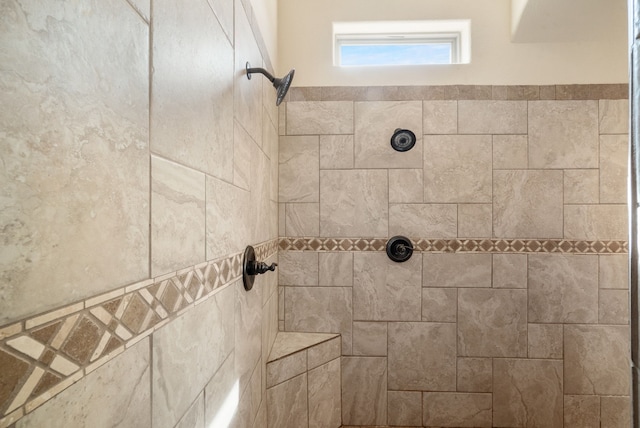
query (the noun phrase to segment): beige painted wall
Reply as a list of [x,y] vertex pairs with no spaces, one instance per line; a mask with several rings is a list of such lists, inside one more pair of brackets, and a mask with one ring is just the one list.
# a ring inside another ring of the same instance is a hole
[[[324,0],[279,0],[278,27],[278,69],[280,73],[292,67],[297,68],[294,86],[335,86],[451,84],[551,84],[586,83],[622,83],[627,81],[627,38],[625,20],[610,30],[605,39],[593,42],[551,43],[511,43],[511,0],[459,0],[454,2],[438,0]],[[331,25],[333,21],[386,20],[466,19],[472,19],[472,45],[471,64],[465,65],[370,68],[340,68],[332,66],[332,34]]]
[[257,23],[266,46],[270,60],[275,68],[278,61],[278,42],[277,38],[278,28],[278,0],[250,0],[253,10],[255,19]]

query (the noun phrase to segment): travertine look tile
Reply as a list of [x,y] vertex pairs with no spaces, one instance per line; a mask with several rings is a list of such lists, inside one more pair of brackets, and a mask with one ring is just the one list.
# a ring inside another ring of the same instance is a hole
[[423,287],[491,287],[491,254],[437,254],[423,253]]
[[427,236],[433,238],[445,238],[456,236],[457,232],[457,208],[455,204],[391,204],[389,207],[389,235],[421,236]]
[[419,257],[413,257],[402,264],[391,261],[384,252],[359,252],[354,254],[353,316],[355,320],[390,321],[419,321],[421,317],[421,292],[422,264]]
[[563,424],[563,361],[537,360],[494,359],[493,408],[493,424],[497,426],[512,427],[516,426],[562,428]]
[[621,324],[625,325],[629,323],[629,292],[626,290],[617,290],[601,289],[599,292],[599,301],[598,316],[600,324]]
[[457,358],[457,391],[472,392],[491,392],[492,388],[493,374],[492,359],[488,358]]
[[205,428],[204,413],[204,395],[205,394],[201,393],[196,400],[186,412],[178,423],[174,428]]
[[528,139],[527,135],[493,135],[493,169],[526,169],[528,166]]
[[345,355],[351,354],[352,344],[352,295],[351,288],[343,287],[285,287],[285,330],[290,331],[336,333],[340,333],[342,338],[342,350]]
[[311,370],[330,361],[340,357],[341,355],[341,339],[337,336],[334,338],[310,347],[307,351],[308,363],[308,369]]
[[493,254],[492,259],[493,272],[492,285],[495,288],[527,288],[527,255],[521,254]]
[[342,287],[352,286],[353,282],[353,253],[347,252],[319,253],[319,285],[326,286],[344,286]]
[[425,392],[423,395],[423,423],[427,426],[472,427],[477,428],[488,427],[492,427],[492,394],[486,394],[458,393],[436,392]]
[[628,272],[629,272],[629,256],[621,253],[620,255],[599,255],[599,287],[609,289],[623,289],[627,290],[629,286]]
[[354,139],[353,135],[322,135],[320,138],[320,169],[350,169],[354,167]]
[[268,412],[268,426],[282,428],[298,428],[308,426],[308,393],[307,372],[290,380],[268,389],[267,388],[266,395]]
[[387,358],[381,357],[342,357],[342,424],[365,425],[387,425]]
[[456,391],[456,352],[455,323],[393,322],[388,325],[388,363],[389,371],[388,376],[389,388],[395,390],[417,390]]
[[283,357],[274,361],[269,361],[266,366],[266,388],[270,388],[274,386],[306,372],[308,368],[307,363],[307,350],[303,350]]
[[596,396],[564,395],[564,428],[600,428],[600,397]]
[[628,135],[604,135],[600,137],[600,203],[627,203],[628,137]]
[[279,282],[280,285],[300,286],[309,286],[318,285],[318,260],[319,254],[315,252],[292,252],[282,251],[278,253],[278,267],[277,267]]
[[458,204],[458,237],[463,238],[491,238],[492,234],[492,204]]
[[[205,261],[205,178],[204,174],[156,157],[151,157],[152,181],[151,205],[152,209],[151,224],[151,254],[151,276],[157,276]],[[181,239],[175,239],[177,235]]]
[[484,101],[462,100],[458,102],[458,132],[461,134],[525,134],[527,131],[527,101]]
[[285,231],[286,236],[306,236],[304,237],[318,236],[319,232],[319,203],[291,203],[286,204],[285,219],[286,226]]
[[528,324],[528,358],[555,359],[563,359],[563,326],[560,324]]
[[627,134],[629,127],[629,100],[599,100],[599,129],[601,134]]
[[422,288],[422,321],[437,322],[456,322],[457,318],[457,289],[453,288]]
[[608,397],[601,397],[601,421],[600,428],[625,428],[630,426],[631,422],[631,401],[629,397],[622,396],[618,397]]
[[234,121],[234,140],[233,163],[233,184],[246,190],[250,190],[251,168],[251,161],[252,147],[255,144],[247,132],[241,127],[237,121]]
[[286,127],[287,131],[287,135],[309,135],[332,134],[352,134],[354,131],[354,109],[353,102],[349,101],[321,101],[316,102],[286,102],[287,118]]
[[238,281],[233,285],[236,289],[235,294],[235,305],[233,321],[234,329],[234,348],[236,361],[235,366],[236,373],[239,383],[240,391],[244,391],[252,375],[255,366],[259,363],[262,353],[262,324],[263,319],[262,292],[266,290],[258,283],[254,284],[254,287],[250,293],[245,292],[243,281]]
[[598,168],[598,101],[530,101],[528,105],[529,115],[529,168]]
[[566,394],[575,394],[624,395],[629,394],[630,383],[629,378],[629,331],[627,326],[565,325],[564,330],[564,352],[565,372],[564,385]]
[[424,191],[423,182],[423,169],[389,169],[389,202],[394,203],[422,203]]
[[471,136],[457,135],[453,136],[424,136],[424,202],[435,202],[448,203],[452,202],[483,203],[491,202],[492,174],[492,141],[490,136],[469,135]]
[[588,255],[533,255],[529,255],[528,266],[529,305],[528,312],[529,322],[556,323],[597,323],[598,292],[597,277],[598,277],[596,256]]
[[564,170],[564,204],[590,204],[599,203],[600,199],[600,172],[596,169],[575,169],[573,170]]
[[493,229],[494,237],[501,238],[561,238],[563,233],[563,171],[533,170],[506,170],[493,172]]
[[0,108],[0,127],[3,131],[0,153],[4,165],[0,178],[2,193],[3,254],[1,268],[0,293],[3,297],[0,325],[62,306],[147,277],[149,273],[149,155],[148,26],[127,4],[96,1],[61,5],[53,3],[12,2],[3,2],[1,51],[4,59],[0,79],[3,102]]
[[[282,332],[277,335],[269,356],[269,362],[279,359],[304,349],[310,349],[338,337],[336,334],[316,333]],[[313,368],[320,364],[312,365]],[[328,360],[321,362],[322,363],[327,362]]]
[[[404,101],[400,102],[355,102],[355,168],[418,168],[422,166],[422,103],[418,101]],[[395,151],[391,146],[390,139],[396,129],[408,129],[416,135],[416,144],[410,151],[404,152]]]
[[607,240],[611,239],[626,240],[628,237],[627,214],[627,209],[625,205],[567,205],[564,209],[564,235],[565,239],[587,240]]
[[446,100],[442,101],[423,101],[423,130],[424,134],[456,134],[458,125],[458,102],[453,100]]
[[387,334],[388,328],[386,322],[353,322],[353,355],[362,356],[387,356]]
[[281,137],[279,143],[279,202],[319,202],[319,142],[318,137]]
[[460,289],[458,293],[458,356],[494,357],[525,357],[527,353],[527,320],[526,316],[527,294],[525,290],[489,289]]
[[352,170],[347,171],[333,170],[320,172],[320,236],[350,237],[379,236],[387,236],[388,230],[388,181],[387,172],[382,170]]
[[342,418],[341,403],[341,360],[337,358],[319,367],[309,371],[308,376],[308,394],[309,428],[340,428]]
[[415,427],[422,426],[422,393],[414,391],[388,391],[387,395],[388,401],[388,421],[389,425],[398,426],[410,426]]

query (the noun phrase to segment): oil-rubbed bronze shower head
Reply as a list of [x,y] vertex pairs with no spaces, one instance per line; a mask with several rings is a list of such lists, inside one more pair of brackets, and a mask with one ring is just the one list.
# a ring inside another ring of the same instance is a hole
[[252,73],[258,73],[262,74],[267,77],[276,89],[277,93],[276,106],[279,106],[286,94],[292,82],[295,73],[295,69],[290,70],[283,78],[276,78],[263,68],[251,68],[248,61],[246,64],[246,71],[247,77],[250,81]]

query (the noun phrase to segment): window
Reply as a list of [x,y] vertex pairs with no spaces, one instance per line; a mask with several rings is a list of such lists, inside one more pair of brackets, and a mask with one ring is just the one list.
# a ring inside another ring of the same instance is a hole
[[401,65],[447,64],[468,63],[470,58],[470,20],[447,20],[445,21],[396,21],[374,22],[342,22],[333,24],[334,44],[334,66],[378,66]]

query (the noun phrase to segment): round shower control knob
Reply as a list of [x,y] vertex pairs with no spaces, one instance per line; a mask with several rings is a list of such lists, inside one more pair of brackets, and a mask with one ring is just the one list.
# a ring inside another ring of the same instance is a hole
[[397,262],[404,262],[410,259],[412,255],[413,251],[413,246],[410,240],[403,236],[394,236],[388,240],[386,247],[386,251],[388,256],[392,261]]
[[416,142],[416,138],[415,134],[411,131],[407,129],[403,129],[397,128],[391,138],[391,145],[393,149],[397,151],[404,152],[409,150],[414,147]]

